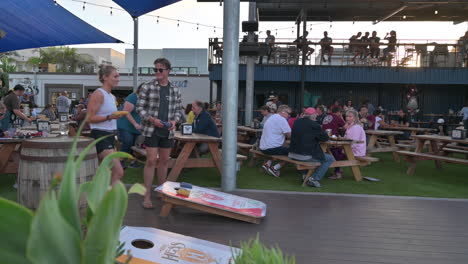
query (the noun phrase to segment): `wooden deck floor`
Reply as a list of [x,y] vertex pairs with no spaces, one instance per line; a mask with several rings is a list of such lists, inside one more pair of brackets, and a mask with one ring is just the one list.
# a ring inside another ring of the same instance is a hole
[[141,206],[142,196],[131,195],[124,225],[152,227],[223,244],[238,246],[239,241],[247,240],[259,233],[262,241],[269,245],[279,245],[284,252],[295,255],[297,263],[314,264],[384,264],[388,263],[409,264],[459,264],[468,263],[468,201],[459,201],[403,198],[392,198],[368,196],[324,195],[253,191],[237,191],[236,194],[262,201],[268,205],[267,216],[259,225],[246,223],[181,207],[175,208],[167,219],[158,217],[161,204],[160,200],[154,201],[156,210],[144,210]]

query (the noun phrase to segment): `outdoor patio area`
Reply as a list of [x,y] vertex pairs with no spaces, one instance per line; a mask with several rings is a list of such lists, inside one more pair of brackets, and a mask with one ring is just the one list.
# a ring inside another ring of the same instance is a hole
[[278,245],[286,254],[295,255],[297,263],[322,264],[339,264],[343,263],[364,264],[386,263],[429,264],[459,264],[468,262],[468,253],[465,246],[468,242],[468,200],[444,199],[430,199],[407,197],[397,197],[308,193],[252,190],[238,190],[234,194],[262,201],[268,204],[268,214],[259,225],[247,223],[186,208],[176,207],[168,218],[158,217],[162,202],[154,199],[155,210],[146,210],[141,207],[141,196],[130,195],[128,210],[124,221],[124,225],[152,227],[227,245],[239,246],[239,241],[246,241],[259,234],[262,241],[269,246]]

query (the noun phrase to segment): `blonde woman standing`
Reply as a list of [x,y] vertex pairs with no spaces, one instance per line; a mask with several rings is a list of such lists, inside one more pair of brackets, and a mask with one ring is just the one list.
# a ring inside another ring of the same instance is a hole
[[[88,122],[90,125],[92,138],[97,139],[104,136],[108,136],[107,138],[101,141],[96,145],[99,161],[100,162],[108,155],[116,151],[115,148],[115,135],[117,131],[117,121],[115,120],[123,116],[112,114],[117,111],[115,96],[112,93],[112,88],[118,85],[119,81],[119,74],[114,66],[107,65],[100,65],[98,73],[99,80],[102,84],[101,88],[96,89],[91,96],[88,106]],[[111,185],[123,177],[124,172],[119,159],[113,159]]]

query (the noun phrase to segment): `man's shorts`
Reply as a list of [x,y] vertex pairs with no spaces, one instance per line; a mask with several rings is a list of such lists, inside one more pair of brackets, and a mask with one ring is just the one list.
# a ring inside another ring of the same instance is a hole
[[157,133],[152,133],[154,134],[150,137],[145,137],[144,143],[147,147],[156,148],[172,148],[174,145],[174,140],[167,137],[162,137],[155,134]]
[[263,153],[267,155],[282,155],[287,156],[289,153],[289,148],[282,146],[274,148],[273,148],[262,150],[260,151]]
[[96,144],[96,150],[98,154],[105,150],[110,149],[115,149],[115,132],[110,131],[106,131],[93,129],[91,132],[90,137],[95,138],[93,139],[98,139],[104,136],[109,136]]

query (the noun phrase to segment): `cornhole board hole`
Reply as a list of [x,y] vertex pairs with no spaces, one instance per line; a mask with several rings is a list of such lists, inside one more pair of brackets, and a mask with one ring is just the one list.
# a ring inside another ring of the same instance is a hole
[[120,241],[124,243],[125,254],[116,259],[119,263],[125,263],[127,256],[127,250],[131,250],[132,259],[129,264],[164,264],[168,263],[187,264],[226,264],[233,263],[232,256],[241,253],[240,249],[219,244],[154,228],[124,226],[121,231],[120,236]]
[[174,205],[183,206],[202,211],[227,217],[247,222],[259,224],[261,220],[266,214],[266,205],[262,202],[243,197],[196,186],[191,187],[189,196],[184,196],[177,193],[176,188],[180,188],[180,183],[168,181],[154,189],[163,195],[164,204],[159,215],[163,217],[168,216]]

